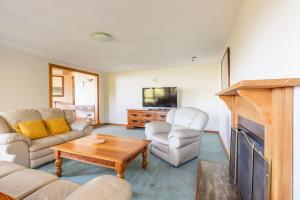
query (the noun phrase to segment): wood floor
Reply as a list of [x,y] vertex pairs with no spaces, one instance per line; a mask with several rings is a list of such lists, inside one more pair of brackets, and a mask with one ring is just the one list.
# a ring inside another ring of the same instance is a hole
[[229,165],[210,161],[199,161],[198,166],[198,170],[196,190],[196,200],[242,200],[240,195],[235,186],[231,183],[229,173]]

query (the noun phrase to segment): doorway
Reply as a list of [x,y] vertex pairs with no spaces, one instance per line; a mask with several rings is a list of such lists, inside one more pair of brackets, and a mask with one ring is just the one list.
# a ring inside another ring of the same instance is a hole
[[91,121],[95,125],[99,125],[99,76],[98,74],[85,71],[63,66],[53,64],[49,63],[49,107],[54,108],[68,109],[73,111],[77,119],[82,120],[87,120]]

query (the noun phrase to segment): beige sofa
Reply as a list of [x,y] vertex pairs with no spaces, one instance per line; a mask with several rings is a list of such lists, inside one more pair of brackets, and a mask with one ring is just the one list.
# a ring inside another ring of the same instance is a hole
[[106,175],[95,178],[92,180],[81,186],[66,180],[59,179],[55,176],[45,172],[37,170],[25,168],[25,167],[17,164],[4,161],[0,161],[0,192],[1,192],[17,199],[32,200],[83,200],[127,200],[131,199],[131,186],[127,181],[110,175]]
[[[0,160],[10,161],[27,167],[34,168],[45,163],[49,162],[54,160],[54,155],[53,150],[50,149],[52,146],[82,137],[90,134],[94,127],[89,122],[83,121],[76,121],[73,112],[69,110],[63,110],[55,108],[50,109],[40,109],[36,110],[32,109],[27,109],[10,111],[0,112]],[[38,120],[44,120],[56,118],[60,117],[64,117],[71,128],[70,132],[38,139],[32,140],[25,136],[21,134],[15,132],[13,128],[17,123],[25,121]]]

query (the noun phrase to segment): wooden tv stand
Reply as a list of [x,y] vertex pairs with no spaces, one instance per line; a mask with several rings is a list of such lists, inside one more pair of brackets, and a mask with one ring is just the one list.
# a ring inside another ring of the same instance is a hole
[[147,123],[153,121],[165,121],[166,119],[167,113],[168,113],[170,109],[128,109],[128,122],[127,127],[128,129],[138,127],[145,127],[145,123]]

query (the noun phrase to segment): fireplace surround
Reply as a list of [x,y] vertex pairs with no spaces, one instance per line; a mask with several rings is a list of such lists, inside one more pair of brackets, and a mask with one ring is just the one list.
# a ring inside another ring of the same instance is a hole
[[[294,87],[300,85],[300,78],[291,78],[289,79],[246,80],[241,81],[222,91],[217,94],[225,103],[228,108],[231,112],[231,126],[237,133],[244,132],[248,137],[253,135],[241,129],[241,122],[238,118],[242,117],[253,122],[260,125],[262,135],[256,134],[254,137],[257,141],[256,147],[253,151],[253,157],[260,159],[266,158],[269,164],[263,164],[263,168],[268,173],[269,193],[267,190],[262,193],[261,197],[273,200],[292,200],[292,170],[293,158],[292,154],[293,146],[293,97]],[[254,179],[251,184],[248,183],[238,186],[241,189],[248,189],[245,193],[248,195],[244,198],[261,199],[257,196],[257,192],[250,192],[247,186],[252,185],[252,190],[257,191],[260,184],[265,184],[266,179]],[[256,171],[256,167],[260,167],[262,162],[254,162],[253,169],[247,168],[247,173],[251,173],[255,176],[261,176],[260,171]],[[230,164],[231,162],[230,170],[233,170],[232,163],[235,162],[231,157]],[[240,149],[240,151],[251,152],[249,149]],[[237,145],[233,140],[230,146]],[[246,173],[240,172],[241,177]],[[239,172],[236,170],[237,178]],[[249,128],[248,131],[253,132]],[[237,183],[240,181],[238,177]],[[250,137],[249,142],[253,137]],[[232,154],[233,149],[230,149]],[[262,157],[259,157],[261,153]]]

